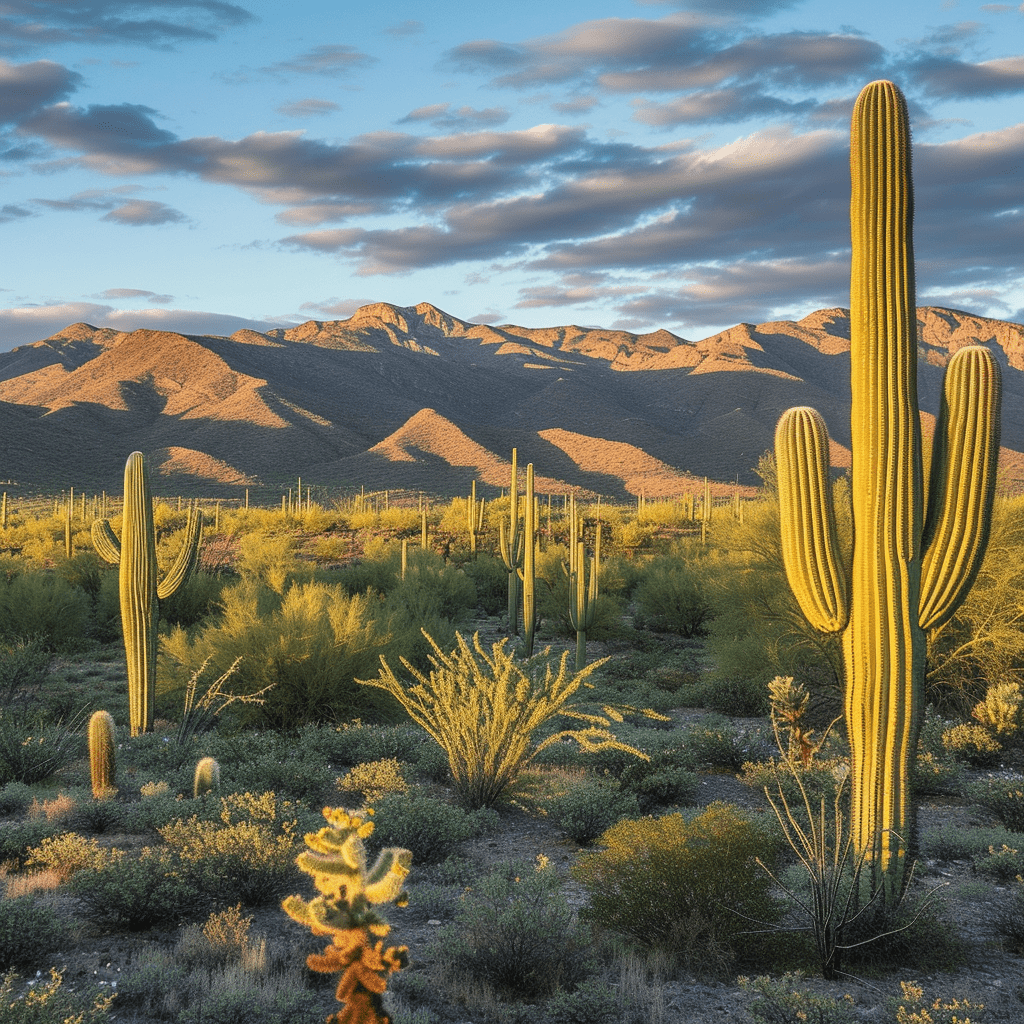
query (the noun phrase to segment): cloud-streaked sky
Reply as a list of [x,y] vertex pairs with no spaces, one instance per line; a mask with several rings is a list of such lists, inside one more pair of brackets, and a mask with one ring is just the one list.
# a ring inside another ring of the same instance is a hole
[[343,317],[365,302],[432,303],[465,320],[540,326],[574,323],[643,331],[666,328],[694,340],[736,323],[799,318],[820,307],[849,304],[848,125],[854,97],[865,82],[891,77],[907,94],[914,128],[918,301],[1024,322],[1024,4],[949,0],[872,0],[839,6],[819,0],[521,0],[504,6],[446,0],[353,4],[327,0],[4,0],[0,19],[0,350],[39,339],[76,320],[125,329],[148,326],[212,333]]

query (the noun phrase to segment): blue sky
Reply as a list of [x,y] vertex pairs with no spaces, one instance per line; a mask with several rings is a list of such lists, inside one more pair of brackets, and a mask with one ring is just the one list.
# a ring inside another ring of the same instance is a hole
[[355,3],[345,0],[3,0],[0,20],[0,350],[45,337],[70,322],[214,333],[345,317],[364,302],[432,303],[465,320],[541,327],[572,323],[646,331],[663,327],[694,340],[741,321],[799,318],[820,307],[848,304],[848,123],[860,86],[878,77],[896,80],[908,97],[914,129],[918,301],[1024,322],[1024,4],[929,0],[835,3],[735,0],[669,2],[520,0],[503,6],[456,0]]

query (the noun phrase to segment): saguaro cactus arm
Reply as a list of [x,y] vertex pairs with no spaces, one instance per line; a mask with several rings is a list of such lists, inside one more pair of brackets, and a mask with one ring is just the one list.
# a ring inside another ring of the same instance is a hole
[[115,565],[119,563],[121,551],[120,542],[114,533],[108,520],[102,519],[94,522],[91,529],[93,544],[98,554],[106,561]]
[[840,552],[828,470],[829,438],[823,419],[813,408],[797,407],[785,412],[777,426],[775,444],[778,478],[783,557],[789,583],[803,613],[814,627],[824,632],[835,632],[846,627],[849,614],[848,586]]
[[988,543],[999,447],[1000,369],[992,353],[983,346],[969,346],[955,353],[947,367],[934,444],[928,508],[922,540],[925,550],[922,570],[919,621],[923,630],[935,629],[947,622],[964,598],[976,576]]
[[162,600],[171,596],[187,581],[194,571],[198,563],[203,523],[202,513],[197,507],[188,512],[185,540],[174,562],[158,585],[157,590],[158,599]]

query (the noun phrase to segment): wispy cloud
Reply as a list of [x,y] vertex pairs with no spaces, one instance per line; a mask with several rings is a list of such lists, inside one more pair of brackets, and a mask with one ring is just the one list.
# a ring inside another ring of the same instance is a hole
[[465,106],[454,109],[451,103],[440,103],[417,108],[400,119],[397,123],[427,122],[436,127],[457,130],[472,130],[477,128],[498,126],[508,121],[510,117],[509,109],[502,107],[496,107],[481,109]]
[[135,227],[187,222],[188,218],[181,212],[163,203],[143,200],[135,200],[106,212],[102,220]]
[[5,0],[0,10],[0,51],[19,52],[55,43],[131,44],[162,48],[193,41],[214,39],[225,30],[254,20],[254,16],[242,6],[219,0],[112,0]]
[[327,115],[341,110],[340,105],[332,101],[313,98],[308,98],[294,101],[279,106],[276,110],[286,116],[296,118],[307,118]]
[[396,37],[400,37],[413,35],[421,33],[425,30],[425,26],[423,22],[417,20],[409,19],[398,23],[389,27],[384,30],[386,34]]
[[109,288],[93,297],[109,300],[124,300],[133,299],[144,300],[162,305],[172,302],[174,298],[172,295],[156,293],[148,290],[129,288]]
[[362,52],[353,46],[345,44],[323,44],[288,60],[279,62],[262,69],[269,73],[290,73],[331,77],[344,77],[356,70],[376,62],[376,58]]

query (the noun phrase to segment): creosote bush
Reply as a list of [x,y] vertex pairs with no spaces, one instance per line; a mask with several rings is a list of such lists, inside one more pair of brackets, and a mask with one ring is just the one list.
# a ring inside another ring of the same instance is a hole
[[689,821],[678,813],[662,817],[620,821],[600,838],[601,851],[582,856],[573,867],[573,874],[586,888],[590,902],[585,914],[597,924],[675,955],[691,970],[716,972],[764,947],[762,937],[746,934],[778,918],[779,910],[771,895],[771,881],[756,862],[758,857],[770,863],[778,851],[771,833],[737,808],[717,802]]

